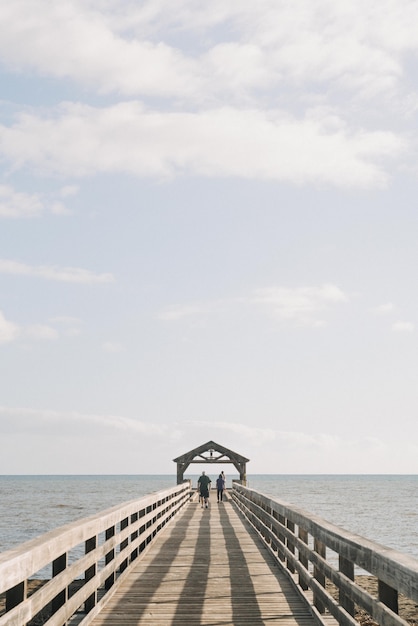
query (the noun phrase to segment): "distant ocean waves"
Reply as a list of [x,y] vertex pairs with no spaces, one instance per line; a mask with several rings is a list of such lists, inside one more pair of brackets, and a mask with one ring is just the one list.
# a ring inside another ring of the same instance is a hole
[[[348,530],[418,558],[418,476],[385,475],[248,475],[248,486],[319,516]],[[83,518],[122,502],[138,498],[146,494],[173,486],[175,482],[175,475],[150,475],[114,476],[0,476],[0,548],[1,552],[74,520]],[[238,476],[227,476],[227,487],[231,486],[231,479]],[[196,484],[197,475],[186,476]],[[212,475],[213,485],[216,476]]]

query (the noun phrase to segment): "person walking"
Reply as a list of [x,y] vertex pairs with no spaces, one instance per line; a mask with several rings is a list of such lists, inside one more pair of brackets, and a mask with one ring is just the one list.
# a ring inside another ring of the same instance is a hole
[[202,473],[198,480],[198,487],[199,495],[201,503],[201,508],[203,508],[204,503],[206,508],[208,508],[209,491],[211,482],[211,479],[205,473],[203,470]]
[[223,475],[223,473],[221,473],[218,478],[216,482],[217,494],[217,501],[218,503],[223,501],[223,493],[225,489],[225,479]]

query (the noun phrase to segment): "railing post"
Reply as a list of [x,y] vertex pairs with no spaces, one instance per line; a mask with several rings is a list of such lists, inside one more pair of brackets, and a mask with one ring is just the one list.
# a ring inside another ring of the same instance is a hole
[[[339,556],[339,569],[341,573],[342,573],[350,579],[354,581],[354,563],[351,561],[340,555]],[[339,601],[341,606],[352,616],[354,616],[355,610],[355,606],[353,601],[340,589],[339,592]]]
[[[132,552],[130,556],[130,560],[131,562],[137,558],[138,554],[138,548],[135,548]],[[131,515],[131,524],[134,524],[138,519],[138,512],[137,512]],[[131,534],[131,542],[133,542],[138,536],[138,530],[135,531],[135,532]]]
[[[295,554],[295,549],[294,542],[289,538],[288,537],[286,544],[287,542],[287,547],[290,552],[294,554]],[[286,525],[287,527],[294,535],[295,531],[295,524],[287,518]],[[293,573],[295,572],[295,568],[293,564],[290,560],[291,559],[287,559],[286,562],[287,568],[289,572]]]
[[[285,544],[285,537],[283,534],[279,533],[278,534],[278,538],[280,542],[284,547]],[[281,525],[284,526],[285,524],[285,517],[279,514],[278,516],[278,520]],[[281,555],[279,555],[279,559],[284,562],[285,560],[284,553],[283,551]]]
[[[53,561],[52,566],[52,577],[54,577],[66,569],[67,565],[67,553],[65,553]],[[54,613],[66,603],[68,596],[67,587],[58,593],[52,601],[52,613]]]
[[[120,525],[120,529],[121,531],[125,529],[129,524],[129,518],[126,518],[121,521]],[[120,565],[120,572],[124,571],[128,565],[128,557],[126,557],[122,562]],[[129,541],[128,537],[126,539],[121,542],[120,547],[121,552],[127,548]]]
[[[301,541],[308,545],[308,532],[304,529],[299,526],[298,534]],[[309,559],[305,556],[299,551],[299,561],[307,571],[309,566]],[[300,587],[304,590],[308,590],[308,585],[305,578],[302,574],[299,574],[299,583]]]
[[379,600],[387,606],[394,612],[398,614],[399,609],[398,604],[398,594],[397,590],[391,587],[382,581],[378,579],[378,594]]
[[[85,611],[87,613],[91,611],[95,605],[97,600],[97,591],[95,591],[87,598],[84,605]],[[97,537],[95,536],[85,541],[85,552],[86,554],[94,550],[97,546]],[[96,565],[94,562],[85,572],[85,584],[96,575]]]
[[[111,588],[114,583],[115,579],[115,574],[113,571],[105,581],[105,589],[108,590]],[[115,536],[115,526],[112,526],[105,531],[105,539],[106,541]],[[111,549],[105,556],[105,565],[111,562],[114,558],[115,554],[115,550]]]
[[[314,538],[314,551],[318,553],[321,557],[326,558],[326,548],[325,544],[318,539]],[[314,566],[314,577],[321,586],[325,588],[325,576],[317,566]],[[314,591],[314,597],[313,599],[314,605],[320,614],[323,614],[325,611],[325,607],[323,603]]]

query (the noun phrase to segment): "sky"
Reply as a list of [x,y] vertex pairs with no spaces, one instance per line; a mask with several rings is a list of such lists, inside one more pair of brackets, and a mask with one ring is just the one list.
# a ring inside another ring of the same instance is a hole
[[247,474],[418,473],[418,179],[418,37],[418,4],[413,0],[266,0],[252,1],[142,0],[0,0],[0,474],[176,474],[175,457],[212,440],[250,459]]

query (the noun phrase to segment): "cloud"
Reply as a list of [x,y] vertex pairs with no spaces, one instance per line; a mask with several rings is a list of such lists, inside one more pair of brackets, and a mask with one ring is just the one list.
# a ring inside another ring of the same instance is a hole
[[30,166],[47,173],[81,177],[104,173],[127,173],[139,176],[162,178],[185,174],[208,177],[229,177],[284,181],[300,184],[316,183],[342,187],[350,186],[363,187],[384,186],[389,179],[381,160],[398,156],[404,149],[404,142],[390,132],[351,130],[334,115],[330,124],[329,111],[316,110],[301,118],[286,114],[282,111],[249,109],[241,110],[225,107],[197,112],[165,113],[148,111],[138,102],[125,102],[101,109],[86,105],[66,103],[49,116],[40,117],[32,113],[22,113],[11,127],[0,126],[0,153],[16,167]]
[[244,96],[262,84],[283,91],[283,85],[295,85],[295,98],[298,85],[309,83],[316,92],[319,85],[326,83],[331,93],[337,88],[349,90],[354,97],[361,92],[374,95],[394,89],[402,78],[402,56],[418,48],[414,27],[418,18],[417,8],[413,0],[372,0],[367,3],[354,0],[349,4],[330,3],[326,0],[299,0],[297,4],[262,0],[256,5],[246,0],[238,3],[215,0],[205,6],[186,0],[177,1],[175,12],[168,1],[140,3],[100,2],[91,0],[87,2],[46,3],[41,0],[16,0],[2,11],[3,35],[0,46],[3,64],[14,70],[25,70],[59,78],[67,78],[100,91],[129,95],[157,95],[180,100],[221,98],[244,90]]
[[404,321],[396,321],[392,326],[392,330],[395,332],[412,332],[415,330],[415,326],[413,323]]
[[18,0],[9,7],[2,10],[3,35],[0,47],[0,52],[3,62],[13,69],[26,69],[59,78],[70,78],[84,85],[92,86],[104,92],[111,91],[128,94],[142,93],[157,95],[187,94],[191,88],[194,64],[179,51],[160,40],[155,42],[131,37],[122,38],[112,27],[112,16],[104,5],[85,4],[74,1],[63,4],[46,4],[40,0],[33,0],[29,3],[22,0]]
[[59,194],[62,198],[71,197],[77,195],[79,191],[79,187],[76,185],[66,185],[59,190]]
[[34,217],[40,215],[44,210],[44,206],[37,194],[28,194],[16,192],[13,188],[5,185],[0,185],[0,217],[10,217],[14,218],[23,217]]
[[166,427],[121,416],[114,415],[82,413],[74,411],[63,412],[50,410],[41,410],[22,407],[12,407],[0,406],[0,429],[9,432],[43,432],[42,428],[48,428],[49,434],[53,430],[55,434],[63,435],[74,432],[75,423],[91,428],[96,432],[98,427],[144,436],[160,436],[165,434]]
[[53,340],[58,339],[59,335],[58,331],[54,328],[50,326],[41,324],[31,325],[27,326],[24,330],[24,335],[32,339],[41,340]]
[[59,333],[68,336],[77,336],[81,334],[81,327],[82,321],[78,318],[70,316],[57,316],[50,319],[49,321],[60,328]]
[[0,313],[0,344],[12,342],[19,337],[20,331],[19,326],[9,321],[5,317],[1,310]]
[[315,327],[316,326],[323,326],[325,322],[322,318],[322,314],[328,310],[331,306],[348,302],[349,298],[341,289],[334,285],[330,284],[325,284],[319,287],[284,288],[280,287],[265,288],[256,290],[253,301],[269,308],[276,317],[284,321],[288,321],[299,325]]
[[244,307],[248,308],[256,306],[274,317],[299,326],[322,327],[327,323],[323,318],[332,307],[349,302],[349,296],[338,287],[332,284],[324,284],[317,287],[303,287],[287,288],[281,287],[259,288],[249,295],[236,298],[226,298],[222,300],[206,301],[168,307],[157,315],[159,320],[170,322],[175,322],[205,316],[213,316],[220,313],[235,314],[238,306],[241,311]]
[[118,353],[123,351],[123,344],[119,342],[112,341],[108,341],[103,343],[103,351],[111,353]]
[[374,312],[379,315],[387,315],[392,313],[395,311],[395,307],[393,303],[389,302],[382,304],[373,309]]
[[198,304],[194,305],[172,306],[161,312],[158,316],[159,319],[165,321],[175,321],[196,316],[213,312],[214,308],[210,305],[205,306]]
[[38,217],[45,213],[49,212],[54,214],[65,215],[71,213],[61,201],[54,200],[53,197],[45,198],[43,194],[34,193],[30,194],[16,191],[13,187],[6,185],[0,185],[0,218],[31,218]]
[[76,318],[63,316],[49,319],[49,324],[36,323],[38,324],[21,325],[7,320],[0,310],[0,345],[18,340],[33,340],[37,341],[42,340],[55,340],[62,336],[75,336],[80,334],[80,327],[81,321]]
[[[158,424],[155,419],[139,420],[117,415],[34,409],[23,407],[0,406],[0,431],[4,439],[8,441],[21,471],[25,461],[21,452],[26,445],[47,450],[61,450],[64,438],[67,446],[90,452],[86,457],[81,454],[77,471],[94,473],[107,471],[100,459],[115,455],[115,441],[125,452],[123,458],[118,458],[118,473],[136,473],[141,466],[148,473],[165,471],[174,473],[173,458],[211,439],[251,459],[251,464],[246,468],[252,473],[335,473],[351,473],[354,466],[357,473],[387,473],[416,473],[416,448],[403,439],[387,441],[381,440],[354,429],[352,437],[340,436],[332,432],[316,432],[290,431],[212,420],[167,422]],[[71,472],[75,469],[57,457],[48,468],[46,473]],[[395,462],[387,464],[389,449]],[[196,466],[191,466],[188,471],[192,474],[197,472]],[[227,474],[236,474],[231,465]],[[38,465],[33,458],[31,468]],[[410,453],[405,457],[405,449]]]
[[111,273],[98,274],[82,268],[66,267],[61,268],[53,266],[32,266],[13,260],[0,259],[0,273],[7,274],[40,278],[64,282],[84,284],[104,283],[113,282],[114,278]]
[[213,432],[219,431],[219,436],[223,438],[225,437],[225,433],[229,433],[229,436],[233,435],[234,439],[238,437],[243,440],[250,442],[254,445],[261,446],[265,444],[270,443],[275,440],[277,432],[273,429],[269,428],[254,427],[239,423],[218,421],[214,420],[209,422],[210,421],[187,421],[182,424],[182,428],[189,430],[190,428],[199,430],[204,429]]

